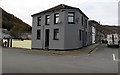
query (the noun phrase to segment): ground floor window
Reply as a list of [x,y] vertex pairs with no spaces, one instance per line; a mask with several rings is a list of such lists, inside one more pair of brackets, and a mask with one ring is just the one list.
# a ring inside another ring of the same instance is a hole
[[37,40],[40,40],[41,38],[41,30],[37,30]]
[[79,30],[79,39],[81,42],[81,30]]
[[86,33],[86,42],[87,40],[87,31]]
[[54,37],[53,35],[54,39],[53,37],[54,40],[59,40],[59,29],[54,29]]

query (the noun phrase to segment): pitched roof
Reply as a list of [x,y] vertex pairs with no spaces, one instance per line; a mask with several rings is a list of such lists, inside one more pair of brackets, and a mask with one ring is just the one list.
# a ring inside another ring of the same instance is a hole
[[82,13],[87,19],[88,17],[78,8],[74,7],[62,4],[59,5],[54,7],[47,10],[44,10],[44,11],[31,15],[33,16],[43,13],[45,13],[51,11],[63,9],[76,9],[80,11],[80,13]]

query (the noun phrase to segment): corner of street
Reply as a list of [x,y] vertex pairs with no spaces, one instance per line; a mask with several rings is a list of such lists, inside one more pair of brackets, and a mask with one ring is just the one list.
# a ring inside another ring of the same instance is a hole
[[118,61],[119,63],[118,56],[118,48],[109,48],[105,45],[107,44],[95,44],[81,49],[80,50],[66,51],[52,51],[34,50],[19,49],[15,48],[3,48],[3,54],[2,52],[3,60],[3,73],[38,73],[118,73]]

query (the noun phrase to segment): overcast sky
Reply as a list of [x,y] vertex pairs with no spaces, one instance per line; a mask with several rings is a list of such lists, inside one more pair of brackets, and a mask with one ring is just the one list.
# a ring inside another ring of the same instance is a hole
[[101,24],[106,25],[118,25],[118,1],[120,0],[99,0],[101,1],[95,0],[0,0],[0,7],[4,9],[6,11],[10,13],[15,15],[15,16],[19,18],[30,25],[32,25],[32,19],[31,15],[39,12],[50,8],[60,4],[65,4],[71,6],[76,7],[80,9],[88,16],[90,20],[95,20],[99,22],[100,20]]

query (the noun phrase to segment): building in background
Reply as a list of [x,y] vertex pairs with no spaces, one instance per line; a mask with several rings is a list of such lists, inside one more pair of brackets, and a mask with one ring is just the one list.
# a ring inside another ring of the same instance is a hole
[[78,8],[69,6],[62,4],[61,4],[57,6],[41,12],[37,13],[33,15],[32,16],[33,20],[32,29],[32,48],[39,49],[54,49],[65,50],[74,49],[78,49],[80,48],[91,44],[91,28],[88,27],[92,27],[88,25],[88,20],[89,18]]
[[0,32],[1,30],[0,35],[0,39],[6,38],[10,38],[12,37],[8,34],[8,30],[6,29],[0,28]]
[[92,35],[91,33],[92,37],[92,41],[93,45],[95,43],[101,42],[104,38],[105,40],[106,34],[105,33],[107,32],[103,31],[103,26],[98,23],[98,22],[93,20],[89,20],[89,24],[92,28]]
[[30,33],[22,33],[22,35],[20,37],[25,40],[31,40],[32,38],[32,34]]
[[94,26],[92,26],[92,42],[93,44],[96,43],[96,39],[95,41],[96,35],[96,30]]

